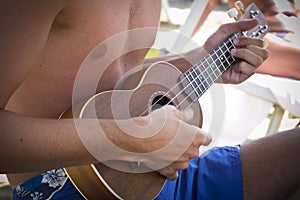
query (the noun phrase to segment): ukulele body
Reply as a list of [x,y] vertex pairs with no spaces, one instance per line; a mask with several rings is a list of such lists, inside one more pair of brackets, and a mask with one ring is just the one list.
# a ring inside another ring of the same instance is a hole
[[[182,73],[174,66],[165,62],[157,62],[145,69],[135,72],[127,76],[117,90],[106,91],[95,95],[85,102],[76,105],[62,114],[62,118],[81,118],[118,119],[126,119],[148,114],[153,110],[170,102],[181,110],[183,110],[188,107],[193,110],[193,119],[188,123],[201,127],[202,123],[202,114],[200,105],[198,101],[194,102],[183,92],[183,86],[178,83]],[[88,199],[153,199],[161,190],[165,182],[165,177],[154,171],[150,171],[146,166],[142,164],[133,168],[131,162],[117,161],[110,161],[114,166],[118,166],[125,171],[120,171],[107,166],[101,163],[90,165],[65,168],[68,175],[75,186],[80,191],[82,195]]]

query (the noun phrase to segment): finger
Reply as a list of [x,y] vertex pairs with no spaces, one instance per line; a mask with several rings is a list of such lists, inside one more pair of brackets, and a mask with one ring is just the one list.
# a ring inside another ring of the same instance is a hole
[[263,60],[264,61],[263,57],[262,57],[258,55],[254,52],[247,48],[242,48],[238,49],[232,49],[231,52],[232,56],[237,57],[235,58],[239,58],[243,60],[244,60],[250,64],[256,67],[257,67],[262,64]]
[[172,166],[174,169],[181,170],[187,169],[189,165],[189,162],[187,161],[183,161],[185,162],[177,162],[172,164]]
[[231,71],[230,76],[230,83],[235,84],[241,83],[247,79],[256,72],[256,67],[255,67],[244,61],[241,62],[236,64],[235,64],[230,71]]
[[259,38],[251,38],[247,37],[243,37],[241,38],[236,38],[233,40],[235,45],[238,46],[244,46],[253,45],[263,48],[265,44],[264,40]]
[[167,112],[169,112],[173,113],[177,118],[186,122],[190,121],[193,117],[194,116],[194,112],[192,108],[185,109],[184,111],[181,111],[175,107],[170,105],[167,106],[165,106],[165,110],[166,108]]
[[167,105],[162,108],[167,112],[172,114],[178,118],[181,119],[184,117],[183,113],[174,106],[172,105]]
[[[255,73],[256,69],[257,68],[244,61],[243,61],[239,63],[238,64],[233,66],[233,68],[234,72],[240,76],[242,75],[243,74],[249,76],[253,75]],[[240,78],[242,77],[238,77]]]
[[206,146],[210,144],[212,140],[212,138],[210,134],[204,132],[202,129],[198,128],[198,133],[195,138],[194,143],[195,141],[195,146],[196,144],[199,148],[202,145]]
[[179,176],[177,170],[174,174],[167,176],[167,179],[172,180],[176,180],[178,177]]
[[[261,57],[262,57],[263,60],[266,60],[267,59],[269,55],[269,51],[264,47],[263,48],[256,46],[250,45],[246,47],[248,49],[253,52],[257,55]],[[265,43],[264,41],[264,45],[268,45]]]
[[297,18],[298,17],[296,13],[293,11],[284,11],[281,13],[289,17],[296,17]]
[[228,82],[233,84],[237,84],[241,82],[241,74],[243,74],[238,72],[238,73],[233,69],[235,69],[237,64],[236,64],[231,68],[229,69],[231,70],[228,70],[227,78]]
[[172,180],[176,180],[178,178],[178,174],[177,170],[176,170],[171,167],[166,167],[158,171],[161,175],[165,176],[167,179]]
[[231,23],[221,25],[219,29],[224,35],[228,37],[233,34],[249,30],[253,28],[258,25],[258,21],[255,19],[246,19]]

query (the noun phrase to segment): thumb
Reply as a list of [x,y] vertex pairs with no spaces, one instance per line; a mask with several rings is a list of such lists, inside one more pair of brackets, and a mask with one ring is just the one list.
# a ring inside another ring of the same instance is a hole
[[245,19],[235,22],[221,25],[219,29],[222,32],[228,37],[233,34],[249,30],[253,28],[258,25],[258,21],[255,19]]

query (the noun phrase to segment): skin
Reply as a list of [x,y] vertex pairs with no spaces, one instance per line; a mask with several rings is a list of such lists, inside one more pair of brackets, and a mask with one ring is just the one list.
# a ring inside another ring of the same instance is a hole
[[[266,74],[282,77],[292,78],[293,79],[300,80],[300,72],[299,68],[298,59],[300,55],[300,49],[296,47],[292,47],[287,45],[278,43],[278,42],[271,39],[267,39],[268,45],[269,55],[267,60],[260,65],[256,72]],[[249,4],[254,2],[263,13],[268,23],[269,27],[269,32],[276,32],[293,33],[293,31],[288,29],[284,23],[278,16],[279,14],[283,14],[289,17],[297,17],[297,11],[295,8],[295,4],[290,3],[287,1],[281,1],[280,3],[286,4],[291,6],[286,6],[287,10],[282,10],[280,13],[279,5],[277,5],[278,1],[270,0],[261,1],[257,1],[241,0],[246,9]],[[218,2],[214,0],[211,0],[207,6],[205,12],[199,20],[194,32],[195,34],[199,28],[200,28],[210,12],[214,9]],[[229,7],[234,7],[235,0],[229,0],[228,3]],[[285,55],[283,60],[282,55]]]
[[[242,0],[242,4],[243,3],[246,9],[249,4],[254,2],[257,6],[263,13],[266,18],[267,21],[269,26],[270,32],[289,32],[292,30],[288,30],[282,21],[278,18],[278,14],[280,13],[279,8],[276,1],[272,0],[267,0],[263,1],[257,0],[252,1],[248,0]],[[297,11],[292,8],[293,4],[289,4],[289,2],[285,0],[286,1],[281,3],[283,3],[291,5],[290,9],[280,12],[283,14],[290,17],[291,16],[297,17]],[[229,0],[228,3],[230,7],[234,7],[235,0]]]
[[[257,72],[276,76],[292,78],[293,79],[300,80],[300,72],[299,68],[298,59],[300,55],[300,51],[299,47],[293,47],[273,41],[272,39],[268,39],[268,44],[269,56],[267,60],[257,69]],[[281,4],[288,4],[284,7],[288,10],[283,10],[279,12],[280,8],[280,4],[276,5],[279,1],[268,0],[264,1],[254,1],[257,5],[261,9],[265,16],[270,28],[270,32],[285,32],[289,33],[294,31],[288,29],[284,23],[284,22],[279,19],[278,14],[283,14],[289,17],[297,17],[297,11],[294,4],[287,1],[280,1]],[[242,0],[246,8],[246,6],[253,2],[253,1]],[[235,1],[229,0],[229,5],[233,6],[234,2]],[[284,55],[284,60],[282,56],[282,55]]]
[[[98,162],[86,149],[81,142],[76,130],[74,122],[84,126],[87,131],[95,134],[102,143],[93,143],[92,139],[89,145],[99,149],[102,153],[103,160],[114,159],[133,161],[141,161],[149,165],[154,162],[165,162],[172,153],[172,149],[166,154],[144,157],[128,154],[120,154],[111,150],[105,139],[107,137],[113,144],[126,150],[139,153],[148,152],[164,147],[176,136],[176,142],[184,147],[185,151],[179,158],[158,171],[169,179],[175,179],[179,176],[175,170],[188,168],[188,160],[199,156],[199,147],[210,142],[210,137],[199,128],[188,124],[188,118],[182,113],[171,106],[159,109],[144,117],[137,117],[132,120],[141,126],[147,126],[147,130],[141,134],[153,133],[162,120],[165,124],[154,137],[139,139],[130,137],[118,128],[117,122],[121,123],[135,133],[139,127],[132,127],[129,120],[87,119],[64,119],[58,120],[59,115],[72,104],[72,93],[75,77],[80,65],[89,52],[98,44],[113,35],[131,29],[145,27],[157,27],[159,23],[160,1],[139,1],[135,0],[117,1],[103,0],[99,1],[67,0],[41,1],[29,0],[24,3],[13,0],[4,0],[0,9],[0,25],[5,28],[0,39],[1,47],[0,62],[1,60],[0,99],[0,124],[1,128],[0,141],[1,150],[0,155],[0,173],[9,173],[8,177],[12,186],[28,179],[48,169],[93,163]],[[263,48],[263,40],[244,38],[235,41],[236,45],[242,47],[231,53],[242,61],[234,65],[222,76],[224,82],[233,83],[240,83],[253,74],[258,66],[268,57],[268,51]],[[110,64],[97,88],[97,92],[113,89],[116,83],[126,72],[134,67],[147,66],[156,59],[144,61],[144,57],[148,49],[143,48],[123,55]],[[257,24],[256,20],[224,25],[214,34],[208,40],[203,47],[181,55],[193,63],[210,51],[231,34],[249,29]],[[143,47],[152,45],[155,38],[155,32],[150,32],[141,39],[129,37],[118,44],[119,49],[127,48],[126,44],[133,44]],[[187,62],[177,56],[160,57],[173,64]],[[96,129],[91,124],[96,121],[100,123],[102,130]],[[83,93],[74,100],[79,101],[87,98]],[[187,70],[186,65],[177,65],[183,71]],[[112,14],[118,13],[118,19],[113,21]],[[249,171],[246,166],[244,170]]]
[[300,135],[300,128],[295,129],[276,134],[241,146],[241,155],[243,176],[244,192],[244,199],[286,199],[290,200],[299,199],[300,195],[300,174],[299,169],[300,163],[300,159],[297,155],[300,149],[299,145]]
[[[275,42],[270,39],[268,39],[268,44],[269,56],[267,60],[257,69],[257,72],[261,73],[268,74],[275,76],[291,78],[296,80],[300,80],[300,73],[298,61],[300,54],[300,48],[293,47],[282,44]],[[283,57],[284,54],[284,59]]]

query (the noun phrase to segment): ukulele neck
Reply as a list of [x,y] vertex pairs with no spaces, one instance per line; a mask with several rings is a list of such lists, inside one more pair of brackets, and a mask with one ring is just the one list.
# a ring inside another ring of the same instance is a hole
[[199,99],[216,80],[237,60],[230,53],[232,49],[236,48],[233,42],[234,38],[242,37],[243,33],[238,33],[231,36],[219,46],[214,50],[203,58],[199,63],[193,66],[183,74],[180,78],[180,83],[182,86],[186,95],[188,95],[193,102]]

